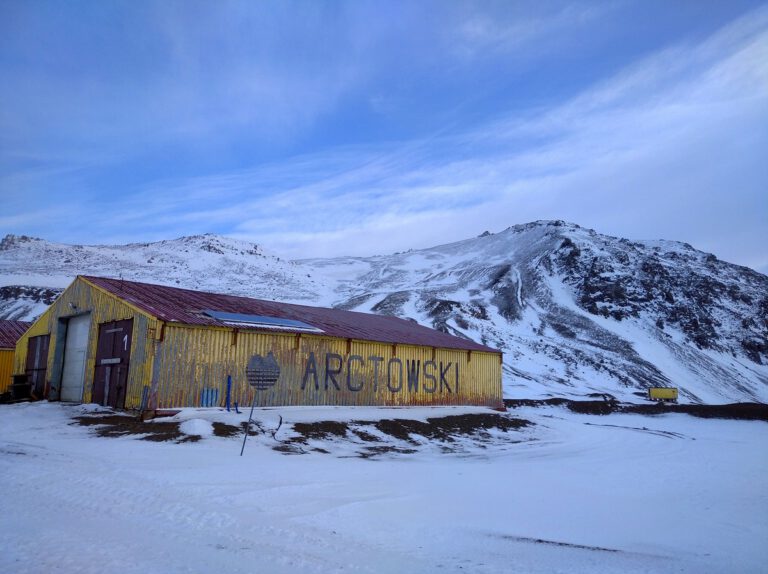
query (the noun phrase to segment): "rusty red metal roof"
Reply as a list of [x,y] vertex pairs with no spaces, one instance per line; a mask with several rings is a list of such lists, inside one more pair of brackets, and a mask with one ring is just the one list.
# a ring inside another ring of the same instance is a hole
[[0,348],[15,348],[17,341],[30,326],[33,323],[22,321],[4,320],[0,320]]
[[[477,343],[420,325],[415,322],[391,316],[378,315],[327,308],[290,304],[230,295],[211,293],[103,277],[81,276],[85,280],[102,288],[123,300],[132,304],[152,316],[164,321],[190,325],[235,327],[241,330],[271,331],[263,326],[253,328],[243,325],[234,326],[205,314],[206,310],[286,319],[303,322],[320,329],[328,336],[348,339],[367,340],[392,344],[406,344],[454,349],[499,353],[500,351]],[[303,332],[287,328],[281,328],[280,332]]]

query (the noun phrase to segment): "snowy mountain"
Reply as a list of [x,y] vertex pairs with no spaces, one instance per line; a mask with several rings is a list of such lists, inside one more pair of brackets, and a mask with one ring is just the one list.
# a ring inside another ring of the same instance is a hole
[[406,317],[504,350],[505,397],[580,396],[590,393],[608,393],[621,398],[634,398],[650,385],[678,386],[684,400],[698,402],[768,401],[768,278],[750,269],[723,262],[686,244],[669,241],[632,241],[606,236],[573,224],[556,221],[513,226],[501,232],[437,247],[384,256],[285,261],[253,244],[212,235],[196,236],[154,243],[117,246],[69,246],[11,234],[0,242],[0,318],[33,319],[76,274],[103,275],[292,302],[300,302]]
[[58,244],[32,237],[8,235],[0,241],[0,317],[16,319],[33,318],[39,315],[78,274],[117,277],[201,290],[217,291],[266,299],[280,299],[287,297],[295,301],[318,301],[327,287],[318,283],[304,267],[270,254],[255,244],[208,234],[157,242],[110,246],[91,246]]

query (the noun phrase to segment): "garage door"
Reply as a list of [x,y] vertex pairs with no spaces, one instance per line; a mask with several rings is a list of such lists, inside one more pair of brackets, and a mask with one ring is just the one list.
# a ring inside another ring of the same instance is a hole
[[81,402],[83,395],[85,367],[90,325],[90,314],[69,318],[67,328],[64,355],[64,361],[61,388],[60,401]]

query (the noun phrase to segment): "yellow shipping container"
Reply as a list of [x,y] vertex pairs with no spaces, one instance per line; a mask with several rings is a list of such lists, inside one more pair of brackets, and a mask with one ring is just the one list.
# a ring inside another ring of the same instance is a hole
[[662,401],[677,401],[678,397],[678,389],[676,388],[653,387],[648,389],[649,399],[653,400]]

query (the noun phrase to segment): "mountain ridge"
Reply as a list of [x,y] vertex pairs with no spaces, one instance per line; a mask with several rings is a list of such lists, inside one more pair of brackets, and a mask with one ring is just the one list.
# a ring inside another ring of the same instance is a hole
[[768,278],[752,269],[724,262],[685,243],[666,240],[629,241],[561,221],[536,221],[448,244],[389,255],[284,260],[254,243],[208,234],[155,242],[110,246],[71,246],[10,234],[0,241],[0,318],[30,319],[42,312],[58,289],[65,287],[78,274],[101,275],[246,296],[399,316],[503,350],[505,397],[583,396],[594,392],[635,399],[649,385],[679,386],[683,400],[694,402],[768,401]]

